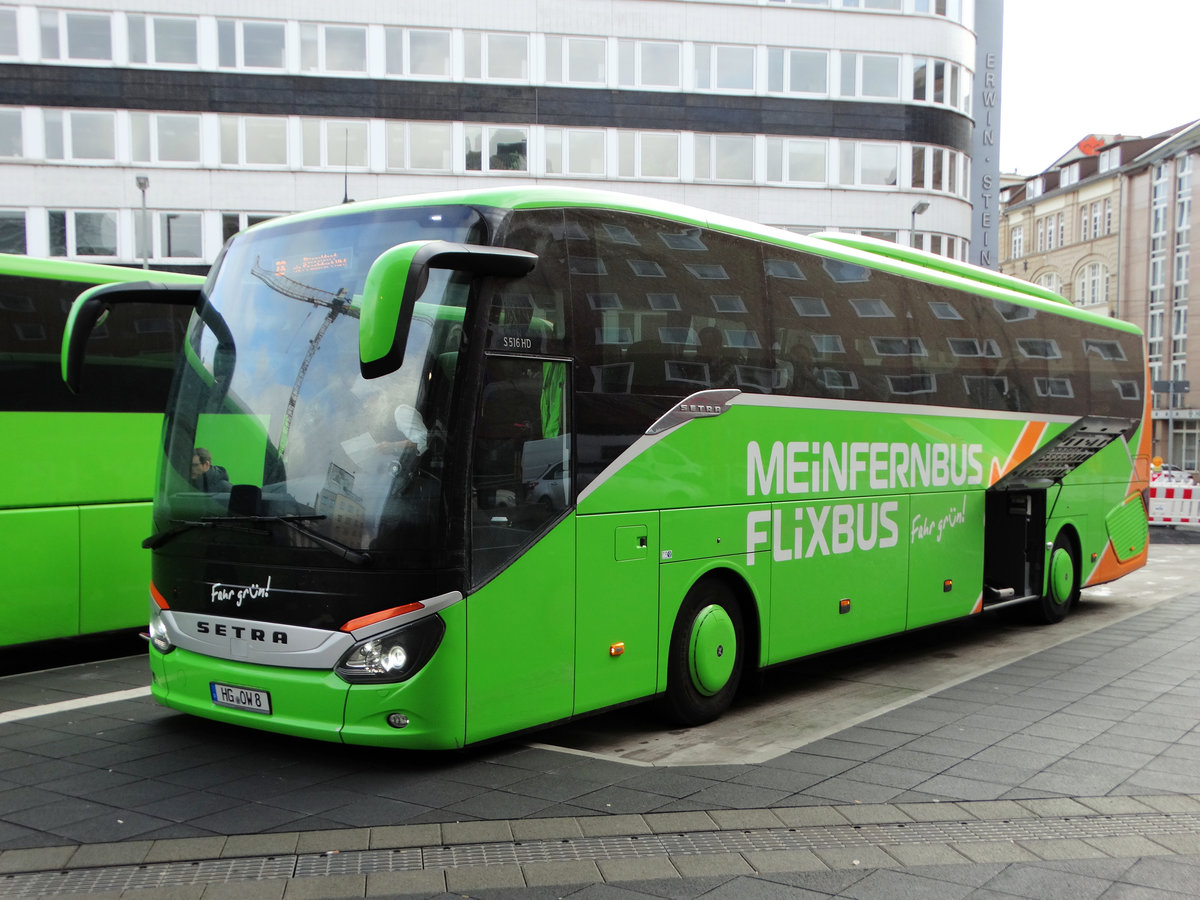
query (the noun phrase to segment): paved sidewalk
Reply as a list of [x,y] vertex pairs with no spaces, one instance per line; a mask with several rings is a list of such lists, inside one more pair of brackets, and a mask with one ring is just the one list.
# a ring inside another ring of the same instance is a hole
[[[4,725],[0,737],[0,897],[76,893],[126,897],[326,897],[391,895],[501,897],[901,897],[1193,896],[1200,873],[1200,593],[1192,593],[757,765],[641,767],[508,743],[448,757],[341,748],[213,726],[136,700]],[[4,684],[45,697],[33,675]]]

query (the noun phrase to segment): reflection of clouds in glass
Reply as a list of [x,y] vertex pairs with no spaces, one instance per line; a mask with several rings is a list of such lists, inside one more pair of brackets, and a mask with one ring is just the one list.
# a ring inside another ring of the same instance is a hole
[[[251,415],[268,424],[269,444],[263,476],[272,486],[270,503],[292,503],[328,516],[317,529],[359,547],[392,540],[403,524],[406,542],[435,533],[427,524],[440,486],[428,477],[416,487],[420,502],[402,492],[409,485],[413,448],[404,448],[395,410],[405,405],[417,408],[420,417],[444,441],[445,410],[427,410],[429,387],[435,384],[438,404],[449,404],[453,358],[440,361],[429,350],[436,332],[439,350],[456,350],[462,326],[432,318],[435,305],[465,305],[466,280],[435,271],[410,330],[404,365],[399,371],[367,383],[360,376],[356,301],[372,261],[393,244],[421,238],[466,241],[479,216],[467,208],[443,207],[435,211],[398,209],[330,215],[248,234],[232,243],[215,278],[212,295],[236,342],[236,364],[224,394],[225,412]],[[197,420],[183,416],[174,421],[172,441],[186,440],[190,451]],[[198,351],[211,371],[217,347],[216,336],[205,330]],[[248,466],[261,450],[246,444],[240,450]],[[283,468],[271,463],[272,449],[281,457]],[[239,455],[232,436],[227,456]],[[224,429],[233,436],[237,424],[229,421]],[[292,262],[309,258],[299,271]],[[335,297],[346,306],[331,307]],[[367,394],[381,398],[372,405]]]

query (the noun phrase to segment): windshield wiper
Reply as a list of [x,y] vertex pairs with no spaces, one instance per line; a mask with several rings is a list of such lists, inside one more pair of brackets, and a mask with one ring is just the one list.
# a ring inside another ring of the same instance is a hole
[[205,517],[200,520],[177,520],[174,526],[162,532],[157,533],[143,540],[142,545],[144,549],[155,549],[167,543],[176,537],[193,529],[200,528],[212,528],[223,527],[227,529],[249,534],[264,535],[270,535],[270,530],[241,527],[233,524],[221,525],[229,519],[222,517]]
[[271,530],[239,527],[239,523],[280,523],[297,532],[337,556],[357,566],[370,565],[371,554],[360,551],[322,534],[302,523],[308,521],[318,521],[326,519],[326,515],[289,515],[257,516],[248,515],[244,516],[207,516],[195,521],[181,521],[175,527],[147,538],[141,545],[147,549],[156,549],[180,534],[195,528],[224,528],[252,534],[269,535]]

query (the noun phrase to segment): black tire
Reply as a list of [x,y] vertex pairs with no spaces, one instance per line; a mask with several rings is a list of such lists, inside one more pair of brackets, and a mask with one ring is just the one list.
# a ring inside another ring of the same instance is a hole
[[666,694],[663,700],[667,714],[677,723],[687,726],[699,725],[716,719],[728,709],[738,689],[744,666],[745,637],[740,608],[730,589],[718,579],[707,579],[693,586],[683,601],[673,628],[669,651]]
[[1034,621],[1040,624],[1054,624],[1062,621],[1080,596],[1080,576],[1078,560],[1073,541],[1065,530],[1058,533],[1047,562],[1046,589],[1042,597],[1032,605],[1030,611]]

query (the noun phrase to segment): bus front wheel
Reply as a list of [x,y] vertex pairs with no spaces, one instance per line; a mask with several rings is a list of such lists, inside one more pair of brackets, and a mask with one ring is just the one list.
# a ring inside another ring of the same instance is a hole
[[1037,621],[1046,624],[1053,624],[1063,620],[1080,595],[1080,578],[1073,543],[1066,531],[1060,531],[1055,541],[1049,557],[1049,568],[1046,591],[1033,610]]
[[715,719],[728,709],[738,688],[743,668],[744,631],[740,608],[730,589],[719,581],[710,579],[694,585],[685,597],[673,628],[669,652],[665,701],[667,712],[675,721],[688,726],[700,725]]

